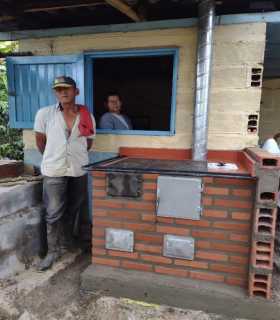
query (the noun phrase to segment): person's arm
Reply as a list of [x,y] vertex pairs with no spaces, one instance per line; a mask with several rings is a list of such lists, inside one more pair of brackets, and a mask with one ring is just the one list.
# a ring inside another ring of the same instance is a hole
[[93,139],[87,139],[87,149],[88,151],[92,148],[93,144]]
[[90,136],[87,137],[87,151],[88,151],[92,148],[93,144],[93,140],[95,139],[96,135],[96,122],[94,116],[91,114],[90,113],[93,127],[93,130],[94,134]]
[[93,143],[93,139],[87,139],[87,150],[89,151],[92,147]]
[[110,130],[114,129],[114,125],[112,115],[108,113],[104,114],[101,118],[99,122],[99,128],[102,129],[112,129]]
[[36,132],[35,131],[35,136],[37,148],[38,148],[41,154],[43,154],[46,146],[46,140],[47,142],[46,135],[44,133]]
[[37,112],[34,123],[34,126],[35,136],[37,148],[38,148],[41,154],[43,154],[45,150],[47,140],[46,131],[46,115],[45,110],[41,109]]

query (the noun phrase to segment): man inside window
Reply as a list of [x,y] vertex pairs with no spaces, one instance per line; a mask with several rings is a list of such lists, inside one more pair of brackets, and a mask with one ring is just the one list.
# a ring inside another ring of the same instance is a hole
[[102,115],[101,120],[100,118],[99,125],[100,129],[121,130],[130,130],[132,129],[132,125],[130,119],[125,115],[121,113],[122,105],[122,100],[120,96],[121,95],[116,92],[111,92],[106,96],[104,104],[108,112]]
[[43,271],[49,269],[61,256],[69,247],[71,243],[73,227],[78,218],[79,212],[87,194],[87,176],[82,167],[88,163],[88,151],[92,145],[95,132],[95,121],[93,117],[85,106],[78,105],[75,101],[79,91],[74,80],[70,77],[62,76],[55,79],[53,85],[53,90],[58,102],[57,104],[40,109],[36,115],[34,127],[37,147],[43,156],[41,166],[41,170],[43,177],[43,199],[46,212],[45,217],[47,228],[48,253],[38,266],[38,271]]

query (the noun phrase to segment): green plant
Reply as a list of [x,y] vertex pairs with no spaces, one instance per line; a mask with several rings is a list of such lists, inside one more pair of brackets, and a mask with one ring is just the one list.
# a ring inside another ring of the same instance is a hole
[[[7,82],[6,69],[4,59],[0,60],[0,158],[6,158],[19,160],[23,160],[23,152],[22,131],[20,130],[9,128],[8,100],[8,91]],[[16,44],[11,42],[4,42],[0,44],[0,54],[8,54],[16,49]]]

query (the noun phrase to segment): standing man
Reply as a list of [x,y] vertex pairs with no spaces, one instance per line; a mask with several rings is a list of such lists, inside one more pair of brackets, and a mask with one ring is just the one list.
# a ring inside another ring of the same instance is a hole
[[121,114],[122,108],[122,100],[120,96],[121,95],[116,92],[112,92],[108,94],[107,95],[104,102],[105,108],[109,111],[102,115],[102,116],[99,122],[99,128],[101,129],[120,130],[132,130],[132,125],[130,120],[127,116],[122,113]]
[[86,107],[81,105],[76,104],[75,100],[79,92],[75,82],[71,77],[62,76],[55,79],[53,85],[54,93],[57,99],[58,103],[54,105],[40,109],[36,115],[34,127],[37,147],[43,156],[41,167],[41,172],[44,177],[43,182],[43,199],[46,212],[45,218],[47,225],[48,255],[38,264],[38,271],[43,271],[49,269],[55,261],[57,261],[69,245],[73,230],[74,225],[77,220],[80,208],[87,195],[87,176],[82,167],[88,163],[88,150],[91,148],[95,134],[95,120]]

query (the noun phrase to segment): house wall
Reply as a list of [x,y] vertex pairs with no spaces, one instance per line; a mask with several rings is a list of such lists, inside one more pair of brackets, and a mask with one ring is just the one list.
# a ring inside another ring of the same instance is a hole
[[264,80],[263,84],[262,97],[262,101],[260,111],[260,142],[262,143],[268,138],[278,132],[280,132],[280,125],[279,121],[280,117],[280,78],[276,79],[268,79]]
[[[266,23],[248,24],[217,26],[215,32],[214,59],[209,130],[209,149],[236,150],[249,146],[255,146],[258,141],[258,133],[247,133],[248,114],[258,113],[260,108],[261,88],[257,87],[252,88],[250,80],[252,67],[259,67],[263,64],[265,44],[266,28]],[[134,147],[175,148],[182,149],[190,148],[192,143],[192,123],[195,86],[197,28],[179,28],[176,29],[120,33],[112,33],[37,39],[21,40],[19,44],[20,51],[32,51],[36,55],[72,54],[90,50],[106,50],[140,48],[179,47],[179,68],[177,89],[176,132],[174,136],[106,135],[98,135],[96,140],[95,151],[104,152],[117,152],[120,147]],[[31,130],[24,130],[23,136],[26,149],[35,149],[34,135]]]

